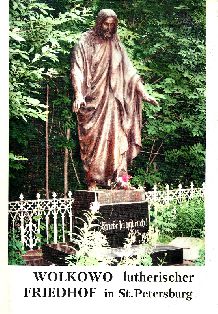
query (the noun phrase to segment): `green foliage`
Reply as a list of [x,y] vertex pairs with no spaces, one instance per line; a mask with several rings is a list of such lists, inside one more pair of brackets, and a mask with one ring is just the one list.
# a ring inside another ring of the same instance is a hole
[[204,234],[205,218],[205,214],[204,201],[203,199],[194,197],[196,198],[191,199],[190,201],[184,202],[176,206],[177,215],[176,216],[176,225],[175,235],[178,236],[182,234],[183,236],[202,237]]
[[71,256],[67,259],[70,265],[74,264],[78,265],[87,266],[97,265],[102,263],[108,265],[112,264],[113,260],[109,255],[110,249],[106,236],[102,233],[100,229],[100,224],[96,223],[96,219],[99,219],[99,215],[94,212],[92,211],[84,213],[84,219],[78,218],[83,224],[83,227],[78,227],[78,234],[74,233],[73,245],[76,252],[75,256]]
[[[137,60],[135,64],[146,83],[147,90],[159,100],[161,108],[152,108],[149,104],[145,104],[143,110],[143,118],[145,122],[143,130],[143,152],[133,164],[132,173],[137,175],[138,168],[144,166],[144,181],[149,188],[158,182],[166,182],[176,184],[180,182],[186,183],[192,181],[196,184],[200,184],[204,179],[205,137],[205,10],[205,3],[201,1],[196,2],[183,0],[180,7],[177,0],[156,2],[148,0],[145,5],[144,1],[125,2],[124,6],[112,4],[118,9],[118,15],[122,18],[128,19],[128,27],[135,35],[133,41],[126,44],[130,44],[132,59]],[[124,10],[128,2],[128,12]],[[110,0],[105,3],[112,3]],[[123,39],[125,44],[125,35]]]
[[133,251],[133,247],[132,247],[136,241],[137,233],[136,231],[130,230],[128,234],[128,236],[125,240],[123,249],[122,253],[123,255],[117,265],[139,266],[152,266],[152,256],[151,258],[152,248],[153,234],[149,230],[148,234],[141,234],[142,239],[142,243],[139,247],[138,245],[138,249],[134,254]]
[[176,208],[172,205],[165,205],[158,203],[154,203],[152,207],[150,212],[150,216],[151,226],[158,232],[159,236],[159,237],[164,235],[165,238],[167,236],[171,238],[177,226],[177,217]]
[[[45,216],[42,214],[38,214],[37,216],[33,216],[33,220],[36,224],[40,219],[40,225],[39,230],[40,232],[36,234],[37,240],[37,245],[38,247],[42,247],[45,244],[54,242],[54,228],[53,215],[48,216],[49,223],[48,226],[48,239],[47,236],[47,232],[46,227]],[[57,242],[62,242],[63,240],[63,230],[62,219],[61,215],[57,215],[57,219],[56,223],[57,229]],[[68,234],[68,233],[65,229],[65,233],[66,239]]]
[[[90,10],[79,5],[79,4],[63,6],[55,2],[31,0],[25,1],[11,0],[10,5],[10,121],[10,148],[14,155],[21,155],[29,160],[24,163],[19,160],[10,162],[11,170],[10,177],[14,179],[10,181],[10,194],[14,194],[13,189],[18,185],[35,193],[43,189],[45,172],[43,168],[45,163],[45,147],[43,147],[45,135],[45,129],[44,122],[48,113],[49,127],[50,163],[54,170],[50,179],[50,188],[58,192],[64,185],[59,183],[57,188],[56,178],[61,177],[62,169],[63,152],[66,146],[74,150],[72,156],[78,155],[78,143],[75,120],[71,113],[70,84],[69,74],[70,66],[70,52],[76,41],[89,22]],[[72,128],[70,141],[66,141],[66,128]],[[81,163],[77,159],[71,172],[75,178],[74,172]],[[46,102],[46,93],[47,85],[49,89],[48,108]],[[37,171],[38,177],[33,173]],[[79,184],[74,184],[75,189]],[[53,8],[54,3],[57,7]]]
[[111,254],[111,249],[109,245],[108,241],[106,237],[102,232],[100,223],[101,217],[96,209],[95,204],[91,211],[84,213],[84,219],[78,218],[82,224],[78,227],[77,225],[78,233],[73,233],[73,239],[72,246],[76,252],[75,254],[70,256],[66,258],[68,265],[93,266],[102,264],[105,265],[132,265],[152,266],[151,250],[152,252],[151,239],[151,233],[147,236],[144,235],[143,243],[144,243],[139,252],[137,252],[133,255],[132,245],[134,244],[136,237],[136,233],[131,231],[129,232],[128,237],[125,241],[123,251],[123,255],[118,262]]
[[[24,168],[24,167],[20,162],[20,161],[24,161],[28,159],[22,156],[14,155],[13,153],[9,153],[9,165],[12,169],[13,167],[13,170],[20,170]],[[12,176],[13,178],[13,174],[9,174]]]
[[194,265],[197,266],[204,266],[205,264],[205,248],[201,248],[199,251],[199,256],[197,260],[195,261]]
[[12,234],[13,233],[9,233],[8,248],[8,264],[11,265],[25,265],[25,262],[22,256],[24,254],[25,254],[22,243],[19,241],[16,233]]
[[[161,174],[155,170],[154,164],[150,165],[149,164],[148,171],[146,168],[142,168],[140,162],[135,163],[135,167],[134,176],[131,181],[132,185],[133,185],[137,187],[143,186],[142,187],[148,186],[152,186],[153,188],[154,184],[156,184],[162,181],[161,178]],[[137,168],[136,166],[137,163]]]
[[174,237],[184,236],[185,237],[204,237],[205,217],[204,199],[197,197],[195,197],[187,201],[184,201],[180,203],[174,202],[164,205],[163,204],[155,203],[150,213],[151,225],[156,231],[159,235],[159,241],[164,242],[168,241]]
[[[26,157],[29,161],[17,160],[11,162],[10,177],[14,179],[10,183],[11,197],[15,198],[16,186],[22,186],[30,195],[38,191],[44,192],[45,138],[45,128],[44,121],[48,118],[49,130],[49,154],[50,172],[49,185],[51,190],[63,193],[63,155],[66,147],[72,151],[72,160],[69,167],[69,189],[83,188],[84,174],[80,157],[75,115],[70,111],[73,97],[69,75],[70,69],[70,52],[81,33],[92,27],[97,12],[103,8],[113,8],[119,17],[119,35],[131,59],[144,81],[147,91],[158,99],[161,106],[155,107],[146,103],[143,104],[142,152],[134,161],[130,168],[135,185],[142,185],[150,188],[156,183],[162,184],[166,183],[176,185],[180,183],[189,184],[192,180],[196,186],[204,182],[205,154],[205,1],[183,0],[178,4],[178,0],[166,0],[159,2],[151,0],[144,1],[82,0],[10,0],[10,133],[11,151],[14,155]],[[66,141],[66,131],[69,127],[71,131],[70,139]],[[46,91],[48,85],[49,91],[47,109],[46,102]]]
[[[170,149],[166,152],[165,159],[164,170],[165,168],[165,173],[168,173],[168,179],[165,175],[163,179],[167,179],[171,183],[174,177],[174,182],[178,183],[182,182],[187,185],[190,181],[189,180],[190,176],[196,184],[199,180],[199,178],[202,178],[202,183],[204,179],[203,174],[201,169],[204,168],[205,160],[205,148],[201,143],[197,143],[192,145],[182,146],[179,148]],[[183,166],[183,170],[181,175],[181,169],[176,166],[181,163]],[[198,167],[195,166],[198,165]]]
[[61,13],[56,18],[51,15],[54,10],[45,3],[41,3],[36,0],[21,1],[13,0],[10,3],[10,78],[10,111],[11,117],[23,118],[25,120],[31,117],[46,120],[46,107],[45,100],[42,96],[44,93],[42,88],[46,85],[47,81],[66,74],[66,61],[69,61],[66,56],[80,34],[80,30],[77,26],[78,22],[81,24],[85,23],[88,15],[88,10],[79,8],[72,8],[69,12]]
[[142,266],[152,266],[152,258],[149,252],[145,253],[144,252],[140,258],[139,264],[137,265]]

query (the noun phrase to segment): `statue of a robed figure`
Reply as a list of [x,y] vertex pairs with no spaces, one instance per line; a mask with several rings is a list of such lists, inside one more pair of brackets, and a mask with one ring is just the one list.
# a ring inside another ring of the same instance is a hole
[[141,150],[141,137],[142,115],[141,102],[144,100],[152,104],[157,104],[156,100],[147,94],[145,90],[142,82],[119,39],[117,32],[118,19],[114,11],[109,9],[102,9],[97,16],[95,27],[87,32],[83,33],[78,43],[73,49],[71,63],[71,77],[75,98],[73,105],[73,110],[77,115],[79,140],[80,144],[81,158],[85,169],[88,188],[91,190],[95,189],[97,185],[107,185],[107,183],[114,180],[122,174],[128,172],[128,166]]

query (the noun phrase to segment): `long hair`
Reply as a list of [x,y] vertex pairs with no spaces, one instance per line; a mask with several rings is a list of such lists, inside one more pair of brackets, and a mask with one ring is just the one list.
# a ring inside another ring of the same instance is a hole
[[114,35],[115,33],[116,35],[117,29],[118,19],[116,14],[113,10],[109,9],[101,9],[98,14],[96,19],[96,23],[94,29],[98,35],[101,35],[101,30],[102,24],[108,17],[112,17],[114,19],[115,23]]

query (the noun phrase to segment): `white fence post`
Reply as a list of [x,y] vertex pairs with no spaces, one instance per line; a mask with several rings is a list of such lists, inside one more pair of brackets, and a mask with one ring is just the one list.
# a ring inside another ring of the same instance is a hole
[[46,239],[48,245],[49,242],[49,211],[46,215]]
[[[20,209],[21,213],[20,218],[21,228],[20,226],[21,236],[21,241],[24,249],[25,241],[25,234],[24,219],[24,208],[23,204],[24,196],[21,192],[19,199],[20,199]],[[14,230],[13,231],[14,233]]]
[[54,191],[52,194],[53,199],[53,203],[52,207],[53,207],[54,225],[54,243],[57,244],[58,233],[57,218],[57,198],[56,200],[57,195]]
[[69,216],[70,224],[70,231],[69,235],[70,237],[70,241],[74,240],[73,239],[72,236],[74,224],[73,226],[73,217],[72,202],[72,193],[70,190],[68,193],[68,196],[70,200]]
[[65,214],[63,213],[61,213],[62,227],[62,241],[65,242]]
[[178,187],[178,196],[179,202],[182,202],[182,184],[179,184]]
[[194,185],[192,181],[191,183],[190,187],[191,185],[190,194],[190,195],[191,200],[194,196]]
[[32,217],[33,216],[29,215],[29,225],[28,223],[29,231],[29,243],[30,243],[29,245],[31,250],[33,250],[33,230]]
[[37,227],[38,239],[39,237],[38,242],[38,243],[40,242],[41,230],[41,215],[40,200],[40,193],[37,193],[36,197],[37,199],[37,217],[38,215],[37,224],[38,229]]

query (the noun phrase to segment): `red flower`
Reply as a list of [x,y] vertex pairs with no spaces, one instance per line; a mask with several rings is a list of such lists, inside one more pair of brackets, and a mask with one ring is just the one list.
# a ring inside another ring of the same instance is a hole
[[123,182],[127,182],[133,177],[127,174],[126,174],[122,176],[122,180]]

